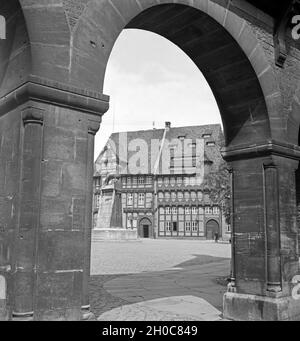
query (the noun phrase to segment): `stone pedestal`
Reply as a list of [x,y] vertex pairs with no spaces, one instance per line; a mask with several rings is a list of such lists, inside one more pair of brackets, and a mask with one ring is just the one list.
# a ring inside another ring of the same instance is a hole
[[108,229],[94,229],[92,233],[92,242],[111,241],[136,241],[139,239],[138,236],[137,229],[133,229],[133,230],[129,229],[117,228],[110,228]]

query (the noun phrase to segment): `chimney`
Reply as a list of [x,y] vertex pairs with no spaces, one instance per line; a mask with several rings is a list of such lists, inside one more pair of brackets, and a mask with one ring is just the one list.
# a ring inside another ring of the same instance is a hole
[[171,126],[171,122],[165,122],[165,128],[167,131],[170,130]]

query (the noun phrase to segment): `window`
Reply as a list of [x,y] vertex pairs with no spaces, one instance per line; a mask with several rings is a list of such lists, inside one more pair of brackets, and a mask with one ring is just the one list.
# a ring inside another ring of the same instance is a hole
[[173,232],[177,232],[178,231],[177,226],[177,222],[174,222],[172,223],[173,227]]
[[191,207],[185,207],[185,214],[188,215],[191,213],[190,208]]
[[193,215],[197,215],[198,214],[198,210],[197,207],[192,207],[192,213]]
[[208,206],[206,206],[205,209],[205,214],[212,214],[212,208]]
[[133,205],[133,194],[132,193],[128,193],[127,196],[127,205]]
[[177,177],[177,186],[181,186],[182,184],[182,178],[181,177]]
[[176,193],[177,192],[171,192],[171,199],[173,202],[176,201],[177,196]]
[[219,207],[213,207],[213,214],[215,215],[219,215],[220,212]]
[[190,180],[190,186],[195,186],[196,182],[196,181],[195,177],[191,177]]
[[169,215],[171,214],[171,208],[170,207],[166,207],[166,214]]
[[170,193],[169,192],[165,192],[165,200],[168,201],[170,200]]
[[144,177],[139,177],[138,180],[138,185],[144,185],[145,184],[145,180]]
[[227,225],[227,232],[230,233],[231,231],[231,226],[229,225]]
[[171,222],[166,222],[166,230],[167,232],[171,232]]
[[188,232],[192,231],[191,230],[191,222],[185,222],[185,230]]
[[131,216],[128,216],[127,221],[127,228],[132,228],[133,226],[133,220]]
[[216,145],[217,144],[213,141],[209,141],[211,142],[207,142],[206,145],[210,147],[212,147]]
[[163,180],[160,176],[158,179],[158,186],[161,187],[163,183]]
[[198,200],[201,201],[202,201],[203,197],[203,193],[200,191],[198,191],[197,194]]
[[146,181],[147,184],[152,184],[152,177],[151,176],[147,176]]
[[166,177],[164,179],[164,184],[165,186],[169,186],[169,179],[170,178]]
[[132,181],[132,185],[135,186],[137,185],[137,177],[133,177]]
[[192,230],[193,232],[197,232],[198,230],[198,222],[194,221],[192,223]]
[[164,196],[163,192],[159,192],[158,195],[159,202],[160,200],[161,202],[164,198]]
[[162,207],[159,209],[159,213],[162,215],[165,213],[165,209]]
[[184,184],[185,186],[189,186],[190,181],[189,183],[189,177],[184,177]]
[[192,201],[195,201],[197,197],[197,196],[196,192],[192,191],[191,193],[191,197]]
[[172,177],[170,181],[171,186],[174,187],[176,183],[176,181],[174,177]]
[[177,195],[179,201],[182,201],[183,199],[183,193],[182,192],[178,192]]
[[189,192],[185,192],[184,195],[185,200],[188,201],[190,199],[190,195]]
[[145,194],[143,193],[139,193],[138,198],[138,203],[140,206],[144,206],[145,202]]
[[172,213],[173,215],[177,215],[178,209],[177,211],[177,207],[173,207],[172,209]]
[[131,186],[131,179],[129,176],[127,179],[127,186]]
[[210,133],[206,133],[201,136],[205,139],[208,138],[211,138],[212,134]]

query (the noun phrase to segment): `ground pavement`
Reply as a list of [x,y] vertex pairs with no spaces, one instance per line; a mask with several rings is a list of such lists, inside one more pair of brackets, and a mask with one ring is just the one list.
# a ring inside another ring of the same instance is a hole
[[138,242],[100,242],[92,244],[92,257],[91,300],[92,310],[100,321],[206,321],[217,321],[222,319],[222,299],[226,289],[226,279],[229,275],[230,263],[230,245],[208,241],[186,240],[149,240],[145,239]]

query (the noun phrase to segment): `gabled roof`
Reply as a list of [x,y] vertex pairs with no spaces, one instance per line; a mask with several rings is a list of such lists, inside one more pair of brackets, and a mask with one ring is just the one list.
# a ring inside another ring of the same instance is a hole
[[[205,141],[204,161],[212,163],[217,167],[219,164],[221,159],[220,150],[224,143],[224,139],[222,129],[220,124],[215,124],[211,125],[194,126],[178,127],[172,127],[168,129],[157,129],[133,131],[118,133],[113,133],[109,139],[106,145],[101,152],[98,157],[95,164],[95,177],[101,169],[101,162],[106,158],[110,160],[114,157],[118,161],[120,173],[126,173],[127,161],[138,151],[132,151],[129,147],[134,141],[138,141],[142,144],[148,146],[148,154],[144,161],[148,163],[148,173],[152,173],[153,167],[159,156],[159,147],[150,149],[153,144],[161,147],[165,131],[166,131],[164,143],[168,145],[182,137],[196,142],[197,139],[203,139],[203,136],[206,135]],[[215,142],[216,146],[206,146],[210,142]]]

